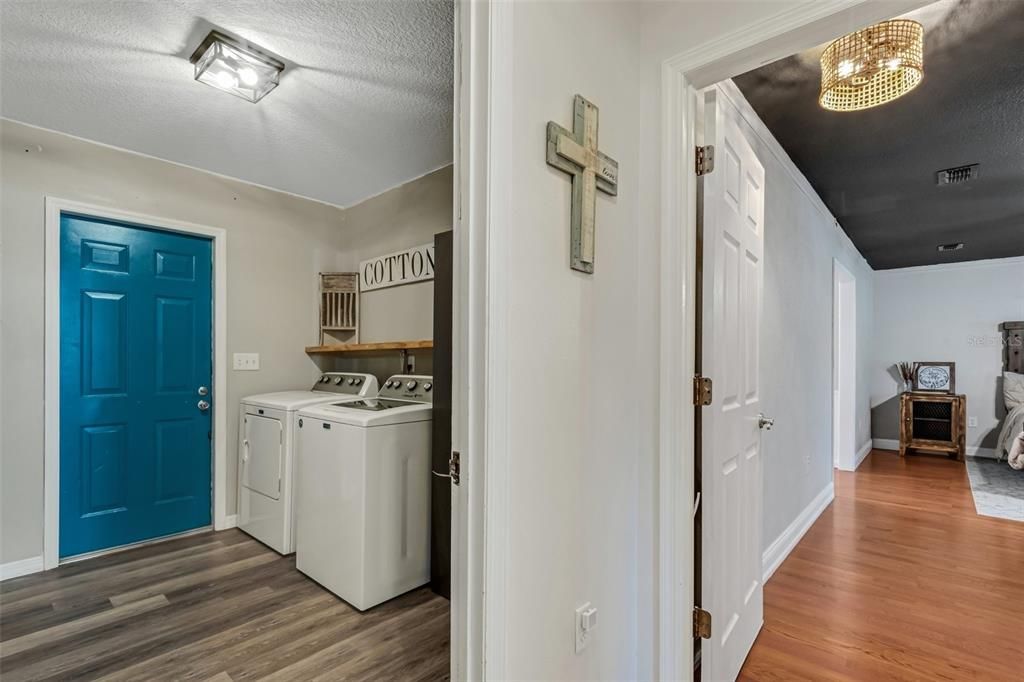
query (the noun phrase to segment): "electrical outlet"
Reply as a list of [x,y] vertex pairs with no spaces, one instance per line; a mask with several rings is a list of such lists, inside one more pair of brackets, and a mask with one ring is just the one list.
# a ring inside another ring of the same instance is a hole
[[258,371],[260,368],[260,357],[258,353],[233,353],[233,370],[238,371]]
[[587,646],[597,624],[597,609],[592,607],[588,601],[576,609],[575,614],[575,653],[580,654]]
[[972,416],[968,418],[968,427],[971,428],[976,428],[978,425],[978,420],[976,416]]

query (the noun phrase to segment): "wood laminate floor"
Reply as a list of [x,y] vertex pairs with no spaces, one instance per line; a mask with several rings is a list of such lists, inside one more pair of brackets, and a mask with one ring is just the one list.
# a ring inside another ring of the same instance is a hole
[[765,586],[765,624],[741,672],[741,680],[866,680],[975,680],[988,682],[1024,680],[1024,523],[980,516],[975,511],[964,463],[937,457],[913,456],[903,459],[888,451],[873,451],[855,473],[836,472],[836,498]]
[[0,677],[6,682],[25,680],[240,680],[447,680],[449,669],[449,603],[423,587],[361,614],[295,570],[293,557],[284,558],[237,530],[198,534],[63,566],[55,570],[0,583]]

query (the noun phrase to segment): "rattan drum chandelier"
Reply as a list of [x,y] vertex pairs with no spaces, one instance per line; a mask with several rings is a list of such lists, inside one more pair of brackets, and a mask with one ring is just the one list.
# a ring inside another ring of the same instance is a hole
[[823,108],[836,111],[857,111],[881,105],[903,96],[919,84],[923,77],[923,26],[914,20],[895,19],[880,23],[839,38],[827,47],[821,57],[821,88],[819,103]]

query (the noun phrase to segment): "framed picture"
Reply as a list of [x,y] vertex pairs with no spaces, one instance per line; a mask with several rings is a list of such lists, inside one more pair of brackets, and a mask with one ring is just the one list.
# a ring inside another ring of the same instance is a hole
[[917,362],[915,368],[913,383],[913,391],[955,394],[955,362]]

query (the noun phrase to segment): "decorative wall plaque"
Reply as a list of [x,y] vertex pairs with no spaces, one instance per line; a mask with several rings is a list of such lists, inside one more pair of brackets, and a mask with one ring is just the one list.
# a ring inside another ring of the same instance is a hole
[[618,163],[598,150],[598,108],[580,95],[574,97],[574,113],[573,128],[571,132],[552,121],[547,125],[547,163],[571,176],[572,190],[570,238],[571,242],[570,265],[572,269],[588,273],[594,273],[596,189],[613,196],[617,195]]

